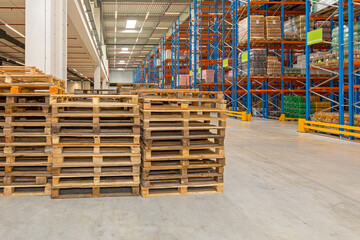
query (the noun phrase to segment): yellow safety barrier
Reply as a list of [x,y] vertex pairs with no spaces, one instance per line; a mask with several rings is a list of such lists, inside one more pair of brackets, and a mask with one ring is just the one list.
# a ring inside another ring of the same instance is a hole
[[299,123],[298,127],[298,131],[301,132],[306,132],[315,131],[329,133],[340,135],[351,136],[356,138],[360,138],[360,127],[356,127],[352,126],[335,124],[319,122],[311,121],[306,121],[306,119],[299,119],[298,122]]
[[241,118],[242,121],[251,121],[251,114],[247,114],[247,112],[245,111],[240,112],[232,111],[227,111],[227,116],[238,117],[236,118]]

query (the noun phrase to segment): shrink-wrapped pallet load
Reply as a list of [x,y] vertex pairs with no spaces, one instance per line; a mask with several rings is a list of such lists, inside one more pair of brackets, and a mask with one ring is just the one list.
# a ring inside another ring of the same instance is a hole
[[281,26],[280,17],[278,16],[266,16],[265,19],[265,31],[266,39],[269,40],[280,40],[281,38]]
[[[251,15],[250,18],[250,40],[263,40],[265,39],[264,28],[264,16],[258,15]],[[248,18],[245,18],[238,23],[238,43],[240,44],[244,44],[247,42],[248,30]]]

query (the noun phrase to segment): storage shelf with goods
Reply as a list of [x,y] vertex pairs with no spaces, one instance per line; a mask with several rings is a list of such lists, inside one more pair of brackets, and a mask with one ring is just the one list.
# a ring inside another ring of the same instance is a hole
[[218,193],[223,191],[223,178],[225,162],[224,147],[224,142],[226,122],[226,105],[221,92],[202,92],[195,89],[169,89],[165,90],[138,90],[142,126],[141,145],[142,150],[141,183],[141,193],[142,197],[155,196],[181,195],[211,193]]
[[223,68],[223,60],[226,59],[229,63],[229,55],[231,51],[229,42],[231,42],[231,34],[229,34],[229,30],[231,18],[230,5],[231,7],[230,1],[201,1],[196,1],[191,5],[189,10],[192,14],[189,18],[191,32],[190,39],[191,49],[190,54],[191,64],[191,84],[193,88],[197,88],[201,90],[212,91],[222,90],[225,94],[225,88],[229,88],[230,83],[225,84],[225,77],[230,68]]
[[140,124],[138,100],[137,95],[52,95],[50,101],[52,112],[52,138],[53,142],[52,185],[51,198],[67,198],[121,196],[135,196],[139,194],[140,162]]
[[[360,47],[360,21],[358,23],[360,6],[356,1],[326,1],[321,0],[313,2],[306,1],[306,17],[308,40],[306,47],[306,119],[311,120],[338,124],[342,125],[357,126],[359,115],[359,87]],[[311,99],[312,96],[317,96],[323,101],[328,101],[332,104],[326,110],[312,112]],[[321,19],[321,24],[315,24],[314,31],[310,31],[309,25],[312,19]],[[320,79],[314,73],[315,71],[328,74]],[[320,46],[327,51],[314,50],[314,48],[320,48]]]
[[171,28],[172,30],[170,38],[171,40],[171,66],[172,64],[171,73],[172,77],[171,79],[171,83],[170,87],[174,89],[181,88],[189,88],[189,47],[188,42],[189,36],[188,21],[181,21],[178,19]]
[[233,102],[232,111],[247,111],[247,113],[266,118],[274,118],[282,120],[286,120],[284,102],[286,96],[305,96],[305,66],[303,66],[301,56],[305,54],[305,2],[299,1],[247,1],[246,3],[236,0],[232,0],[232,8],[233,48],[238,50],[233,52],[233,58],[238,60],[232,62],[233,87],[232,98],[238,100]]
[[172,86],[172,77],[173,79],[172,72],[172,67],[173,69],[172,63],[173,59],[172,58],[172,53],[171,48],[172,50],[172,45],[171,38],[165,35],[161,38],[160,45],[160,71],[159,76],[160,80],[160,84],[159,84],[161,88],[167,88],[168,86]]

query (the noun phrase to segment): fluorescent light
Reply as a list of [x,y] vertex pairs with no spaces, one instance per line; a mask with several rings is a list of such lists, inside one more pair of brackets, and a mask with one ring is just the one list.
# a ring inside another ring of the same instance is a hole
[[156,29],[161,30],[168,30],[168,28],[164,27],[156,27]]
[[8,28],[22,37],[25,38],[25,36],[21,33],[12,27],[2,20],[0,18],[0,22],[1,22]]
[[124,30],[121,32],[126,33],[136,33],[139,31],[133,30]]
[[181,13],[171,12],[165,12],[165,15],[178,15]]
[[151,40],[156,40],[161,38],[148,38]]
[[127,20],[126,27],[128,29],[134,29],[136,25],[137,20]]
[[122,48],[122,51],[128,51],[130,49],[126,48]]

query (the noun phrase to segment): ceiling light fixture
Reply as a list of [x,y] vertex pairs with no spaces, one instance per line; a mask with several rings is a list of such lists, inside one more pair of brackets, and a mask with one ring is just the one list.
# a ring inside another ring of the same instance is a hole
[[165,12],[165,15],[180,15],[180,13],[174,12]]
[[134,29],[136,25],[137,20],[127,20],[126,27],[128,29]]
[[8,28],[22,37],[25,38],[25,36],[21,33],[12,27],[2,20],[0,18],[0,22],[1,22]]
[[138,33],[138,31],[136,30],[124,30],[121,32],[126,33]]

